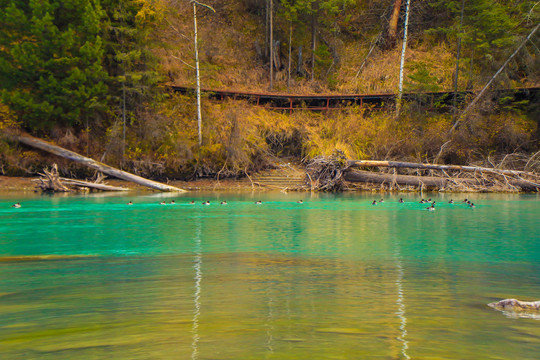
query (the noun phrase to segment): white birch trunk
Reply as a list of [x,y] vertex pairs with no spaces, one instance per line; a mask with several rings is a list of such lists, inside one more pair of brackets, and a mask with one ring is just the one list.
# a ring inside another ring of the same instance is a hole
[[404,28],[404,35],[401,56],[400,68],[399,79],[399,83],[398,96],[396,106],[396,117],[399,116],[401,105],[403,89],[403,79],[404,69],[405,57],[407,45],[408,30],[409,14],[410,4],[410,0],[407,0],[405,21]]
[[270,87],[269,87],[271,91],[273,87],[273,76],[274,56],[274,52],[273,31],[273,0],[270,0]]
[[194,31],[194,48],[195,52],[196,74],[196,85],[197,107],[197,114],[198,136],[198,142],[200,148],[202,145],[202,126],[201,103],[200,78],[199,65],[198,46],[197,29],[197,25],[196,8],[197,4],[194,0],[193,5]]

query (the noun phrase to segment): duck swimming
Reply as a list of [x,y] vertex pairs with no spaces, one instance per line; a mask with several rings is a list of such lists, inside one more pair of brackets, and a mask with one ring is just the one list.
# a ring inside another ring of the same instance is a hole
[[166,203],[167,202],[163,201],[159,204],[162,205],[166,205]]
[[399,200],[399,203],[404,203],[404,201],[401,197]]
[[454,204],[454,200],[451,199],[448,203],[450,204]]
[[21,208],[21,204],[19,202],[14,204],[11,206],[14,208]]
[[206,200],[208,201],[206,201],[201,204],[206,205],[210,205],[210,201]]
[[171,204],[175,204],[175,200],[173,200],[169,203]]
[[384,199],[381,198],[379,202],[380,203],[384,202]]
[[126,204],[129,205],[133,205],[133,203],[134,202],[130,201]]
[[189,204],[192,205],[196,204],[195,203],[193,199]]
[[298,200],[297,203],[299,204],[303,204],[303,200]]
[[430,207],[426,208],[428,211],[435,211],[435,206],[432,204]]
[[372,205],[377,205],[377,201],[375,200],[373,200]]
[[258,200],[260,201],[258,201],[254,203],[258,205],[262,204],[262,201]]
[[223,205],[227,205],[227,201],[223,201],[219,204]]

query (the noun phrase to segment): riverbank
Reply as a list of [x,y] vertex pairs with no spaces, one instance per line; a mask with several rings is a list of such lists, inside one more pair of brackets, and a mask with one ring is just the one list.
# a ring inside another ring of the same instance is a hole
[[[200,179],[192,181],[170,181],[168,184],[190,191],[207,190],[266,190],[270,188],[257,186],[252,186],[251,182],[247,179],[235,180],[227,179],[223,180],[207,179]],[[39,177],[16,177],[0,176],[0,191],[41,192],[36,186]],[[109,185],[127,188],[138,191],[152,191],[152,190],[134,183],[116,179],[107,179],[105,182]]]

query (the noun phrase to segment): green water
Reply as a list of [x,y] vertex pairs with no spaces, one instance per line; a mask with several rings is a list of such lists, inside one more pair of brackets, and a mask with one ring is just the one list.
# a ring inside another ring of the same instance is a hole
[[[374,207],[370,202],[381,195],[350,195],[191,193],[180,196],[46,196],[0,195],[0,359],[423,359],[539,359],[540,349],[540,322],[535,314],[505,314],[487,307],[487,303],[506,298],[540,301],[540,198],[536,195],[455,195],[424,194],[438,202],[436,212],[426,211],[417,194],[403,195],[405,204],[398,203],[396,195],[385,195],[386,201]],[[460,203],[448,204],[449,198],[471,198],[477,205],[474,210]],[[177,204],[158,205],[160,201],[174,199]],[[19,200],[23,206],[17,210],[9,206]],[[200,204],[210,199],[210,207]],[[50,254],[58,257],[38,258]]]

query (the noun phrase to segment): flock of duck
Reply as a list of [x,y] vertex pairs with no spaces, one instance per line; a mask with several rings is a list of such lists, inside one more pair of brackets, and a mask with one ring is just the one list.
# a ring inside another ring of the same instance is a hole
[[[211,205],[210,201],[207,200],[207,201],[202,202],[202,205]],[[254,204],[259,205],[261,205],[263,201],[259,200],[254,203]],[[222,201],[221,200],[220,205],[226,205],[228,204],[227,201]],[[195,201],[193,200],[189,203],[187,204],[191,205],[195,205]],[[163,201],[159,203],[161,204],[159,205],[167,205],[167,202]],[[303,204],[303,200],[299,200],[295,203],[302,204]],[[172,200],[169,204],[173,205],[176,204],[174,200]],[[133,205],[133,202],[131,201],[126,204],[128,205]]]
[[[424,204],[428,203],[431,205],[425,209],[429,211],[434,211],[436,202],[431,199],[426,200],[422,198],[419,203]],[[475,204],[467,199],[463,199],[463,203],[467,204],[471,208],[475,208]],[[380,199],[379,201],[373,200],[372,205],[377,205],[384,202],[384,199]],[[13,208],[20,208],[21,206],[20,201],[12,205]],[[210,201],[206,201],[202,202],[202,205],[211,205]],[[259,200],[253,204],[261,205],[263,201]],[[161,201],[159,205],[167,205],[167,201]],[[219,205],[227,205],[227,201],[221,201]],[[176,204],[175,200],[171,200],[169,204],[173,205]],[[304,200],[299,200],[295,202],[302,205]],[[447,202],[450,204],[454,204],[454,200],[451,199]],[[403,197],[398,200],[399,203],[404,203]],[[192,200],[188,205],[194,205],[196,201]],[[133,205],[133,201],[129,201],[126,205]]]
[[[430,198],[426,201],[423,197],[418,203],[425,204],[427,203],[431,205],[425,209],[431,211],[435,211],[435,207],[436,201],[435,201]],[[475,208],[475,204],[468,200],[469,199],[464,199],[462,202],[466,204],[471,208]],[[384,199],[380,199],[378,203],[375,199],[371,204],[376,205],[384,202]],[[450,204],[454,204],[455,203],[453,199],[451,199],[447,202]],[[402,197],[398,201],[399,203],[403,203],[405,202]]]

